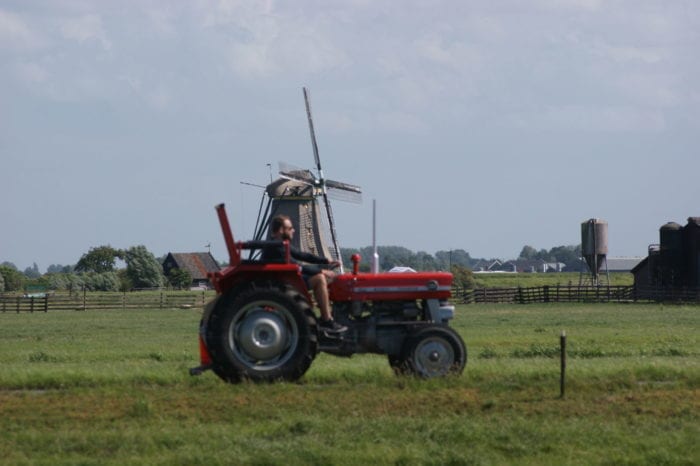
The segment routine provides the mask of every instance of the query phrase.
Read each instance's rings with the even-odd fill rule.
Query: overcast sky
[[[580,223],[593,216],[608,221],[610,256],[644,256],[662,224],[700,215],[700,4],[697,0],[657,1],[632,0],[336,1],[172,1],[4,0],[0,5],[0,261],[12,261],[22,270],[36,261],[43,272],[49,264],[73,264],[91,247],[107,244],[120,248],[143,244],[156,255],[204,250],[209,241],[218,260],[228,259],[213,206],[225,201],[237,240],[251,237],[262,191],[239,182],[265,184],[280,161],[311,169],[313,161],[301,87],[310,88],[319,149],[326,177],[363,186],[364,204],[333,204],[341,247],[359,247],[371,244],[372,199],[378,199],[378,243],[431,252],[460,248],[477,257],[514,258],[526,243],[538,249],[580,243]]]

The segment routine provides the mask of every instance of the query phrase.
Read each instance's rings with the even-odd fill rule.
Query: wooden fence
[[[201,307],[214,296],[214,292],[164,292],[131,292],[127,293],[83,292],[71,295],[61,294],[48,294],[41,296],[0,295],[0,312],[42,312],[68,310],[80,310],[145,309],[163,309]]]
[[[458,303],[468,304],[491,303],[505,303],[522,304],[560,302],[564,303],[583,302],[599,303],[604,302],[632,302],[639,301],[662,302],[700,302],[700,288],[671,289],[663,288],[637,289],[633,286],[590,286],[557,285],[553,286],[467,289],[463,290],[453,289],[453,300]]]
[[[498,303],[525,304],[539,303],[608,302],[700,302],[700,288],[671,289],[667,288],[636,289],[632,286],[604,286],[596,287],[588,286],[551,286],[466,289],[453,289],[453,302],[465,304]],[[28,297],[8,294],[0,295],[0,312],[42,312],[68,310],[86,311],[91,310],[138,309],[202,308],[214,295],[214,291],[188,292],[132,292],[124,293],[84,292],[71,295],[61,294],[48,294],[41,296]]]

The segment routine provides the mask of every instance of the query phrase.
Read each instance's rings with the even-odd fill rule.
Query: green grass
[[[474,273],[475,288],[492,287],[536,287],[548,285],[553,286],[559,285],[564,286],[570,285],[577,286],[580,280],[580,274],[577,272],[563,272],[559,273]],[[633,285],[634,278],[632,274],[628,272],[609,273],[609,279],[610,285],[616,286]]]
[[[394,377],[383,355],[360,355],[347,359],[321,354],[300,383],[227,385],[210,373],[192,378],[186,369],[198,363],[196,332],[200,312],[193,310],[71,312],[0,315],[0,454],[3,464],[164,464],[390,464],[394,465],[581,464],[699,464],[700,357],[700,306],[622,305],[580,305],[501,305],[459,306],[454,324],[467,343],[470,358],[463,376],[426,381]],[[566,330],[568,338],[567,396],[560,400],[558,347],[560,330]]]

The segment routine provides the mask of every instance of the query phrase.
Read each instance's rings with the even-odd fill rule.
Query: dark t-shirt
[[[265,247],[262,250],[261,260],[265,262],[283,262],[285,259],[285,249],[284,245],[281,241],[278,243],[276,242]],[[290,244],[290,254],[294,263],[298,263],[297,261],[305,262],[311,264],[327,265],[331,262],[325,257],[317,256],[311,253],[301,251]],[[303,275],[312,276],[321,273],[322,268],[317,265],[300,264]]]

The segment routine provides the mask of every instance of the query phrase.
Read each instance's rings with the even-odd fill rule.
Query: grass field
[[[563,272],[559,273],[474,273],[475,288],[514,287],[523,287],[556,286],[578,285],[581,277],[579,272]],[[609,273],[609,284],[613,286],[628,286],[633,285],[634,277],[631,273],[626,272]],[[606,279],[602,278],[604,284],[607,284]]]
[[[197,363],[196,331],[199,313],[194,310],[62,312],[0,315],[0,456],[2,464],[88,465],[95,464],[208,464],[298,464],[487,465],[491,464],[660,465],[700,464],[700,391],[700,306],[600,305],[460,306],[454,324],[469,346],[469,361],[462,377],[425,381],[394,377],[384,357],[364,354],[346,360],[320,354],[300,383],[231,386],[220,382],[211,372],[193,379],[186,370]],[[567,397],[560,400],[558,347],[560,330],[568,331]]]

